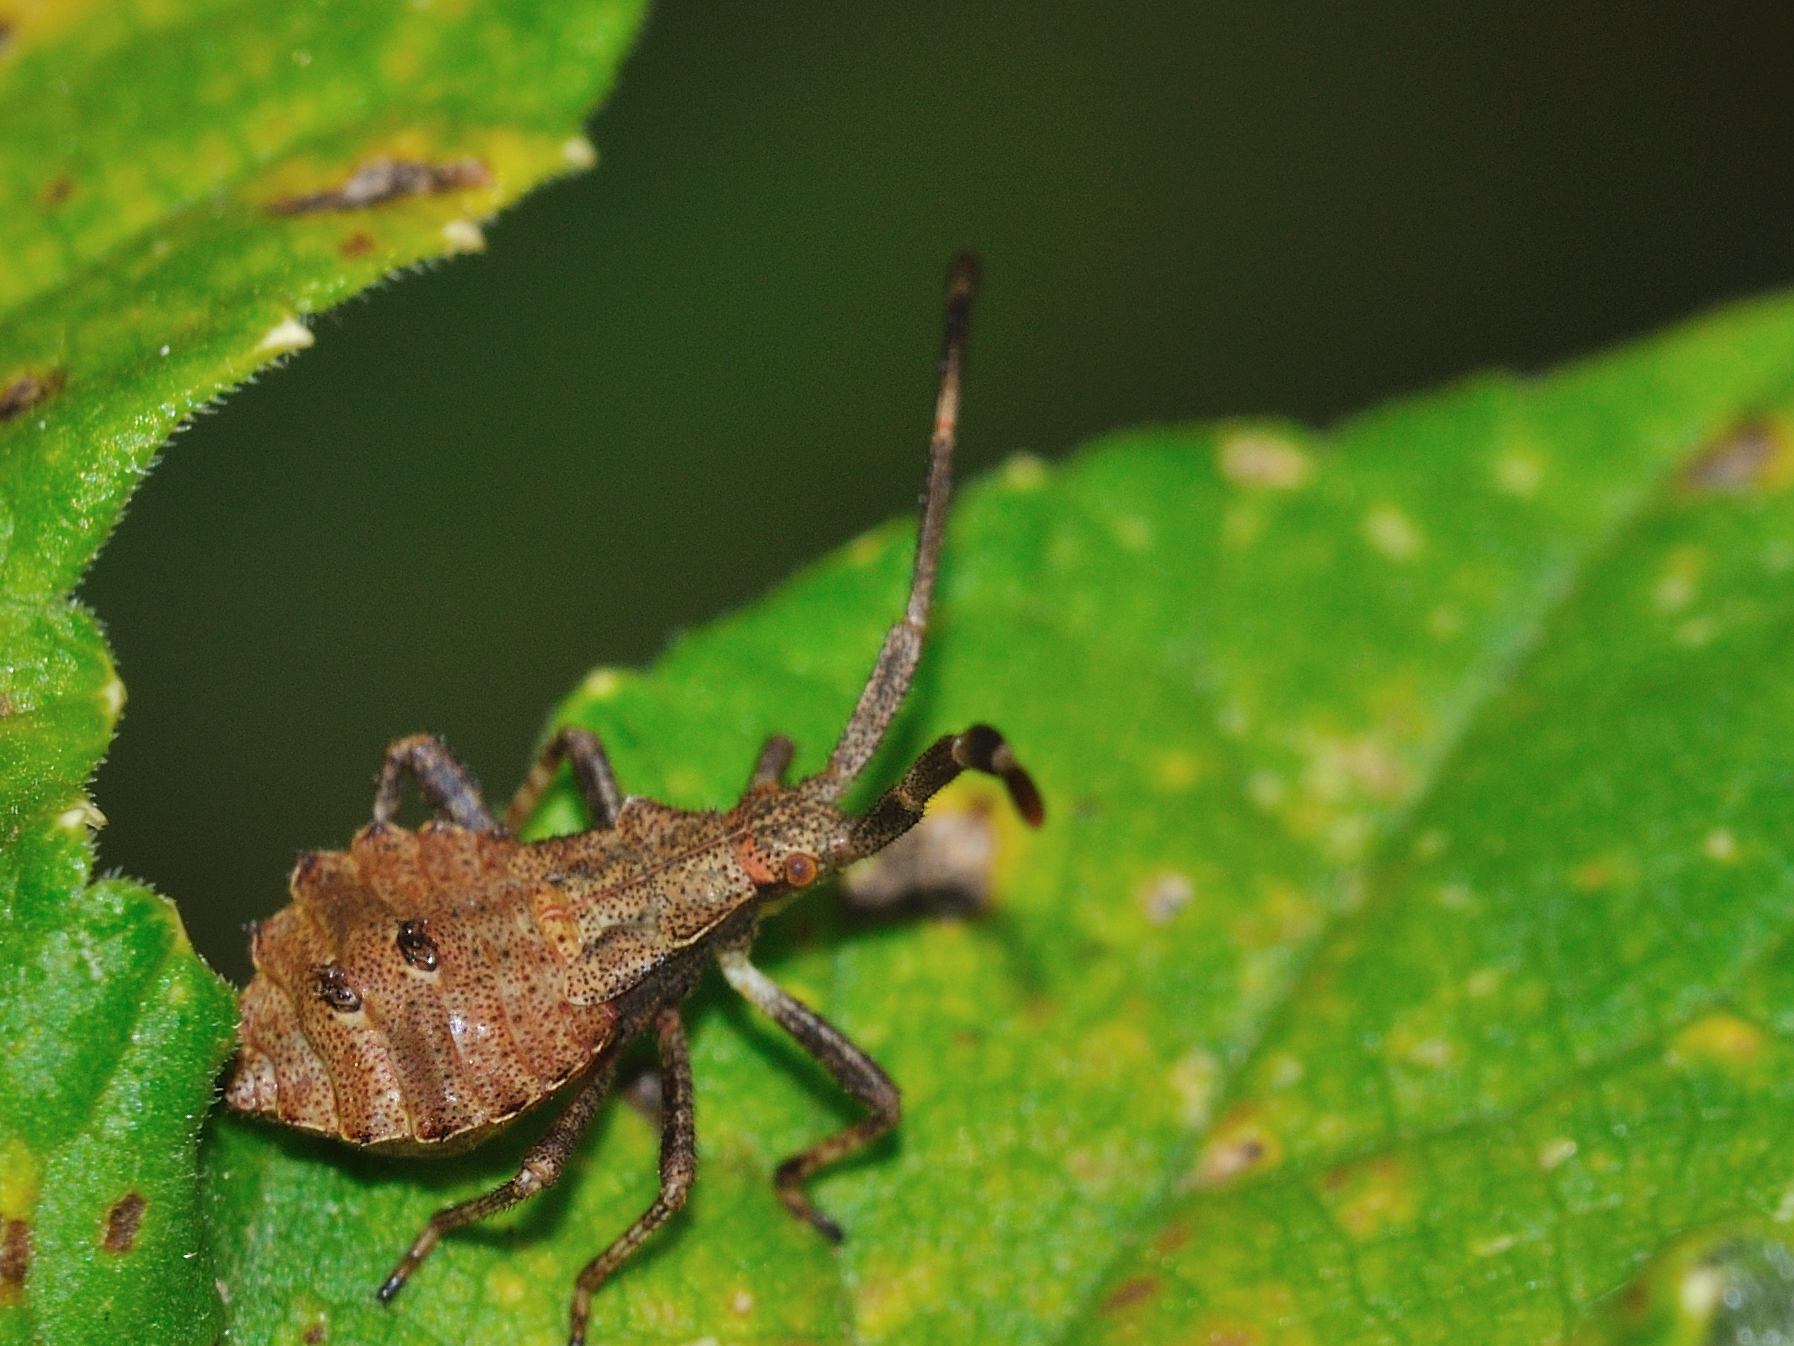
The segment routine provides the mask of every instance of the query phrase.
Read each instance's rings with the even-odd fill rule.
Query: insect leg
[[[801,1189],[813,1174],[891,1131],[900,1122],[900,1090],[883,1069],[833,1025],[771,981],[750,962],[744,948],[722,950],[718,958],[724,976],[736,990],[788,1032],[848,1093],[872,1110],[870,1115],[828,1136],[781,1163],[775,1174],[775,1186],[783,1203],[795,1215],[809,1223],[832,1242],[840,1242],[844,1233],[837,1223],[817,1209]]]
[[[967,768],[995,776],[1003,782],[1017,811],[1032,825],[1037,826],[1044,820],[1044,806],[1037,788],[1001,734],[987,725],[975,725],[962,733],[938,738],[914,763],[899,782],[883,794],[864,815],[855,821],[851,835],[852,854],[862,856],[878,851],[919,822],[928,801]]]
[[[408,1250],[376,1292],[376,1299],[383,1304],[390,1303],[411,1275],[448,1232],[514,1206],[554,1184],[561,1177],[565,1164],[597,1109],[609,1092],[616,1071],[615,1060],[603,1064],[583,1086],[556,1120],[526,1152],[514,1177],[477,1197],[440,1209],[427,1221]]]
[[[749,792],[768,789],[782,785],[796,748],[791,739],[783,734],[775,734],[767,739],[757,757],[747,788]]]
[[[374,822],[381,824],[391,823],[402,801],[403,777],[408,774],[415,780],[420,795],[438,817],[445,817],[473,831],[492,831],[496,825],[472,774],[456,759],[441,740],[430,734],[415,734],[394,741],[387,747],[372,809]]]
[[[587,806],[595,827],[605,829],[612,827],[622,802],[622,796],[607,755],[596,735],[581,727],[563,727],[548,743],[507,807],[503,821],[505,829],[515,831],[530,817],[551,782],[558,766],[563,759],[570,762],[576,783]]]
[[[815,787],[822,798],[833,800],[841,795],[878,748],[911,683],[922,649],[951,494],[951,463],[955,445],[970,307],[978,277],[978,260],[968,252],[955,258],[949,277],[943,345],[928,470],[911,587],[904,618],[888,632],[871,675]]]
[[[652,1232],[684,1204],[696,1171],[696,1155],[693,1093],[688,1046],[677,1007],[662,1009],[656,1017],[662,1084],[662,1127],[660,1157],[660,1190],[651,1205],[607,1250],[589,1262],[579,1274],[572,1304],[569,1346],[583,1346],[591,1296]]]

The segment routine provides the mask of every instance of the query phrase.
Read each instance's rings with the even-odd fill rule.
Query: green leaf
[[[146,6],[32,5],[0,21],[0,507],[0,965],[0,1297],[0,1342],[207,1342],[220,1318],[199,1216],[194,1146],[235,1017],[229,991],[196,960],[170,904],[136,883],[91,879],[93,809],[82,788],[105,749],[125,697],[94,619],[67,597],[160,444],[183,419],[268,362],[312,342],[304,319],[404,265],[481,245],[480,221],[543,179],[592,162],[577,121],[609,83],[643,12],[639,0],[421,5],[193,3]]]
[[[776,1162],[854,1112],[769,1026],[711,988],[693,1007],[701,1175],[689,1207],[595,1300],[594,1341],[1529,1341],[1557,1339],[1688,1227],[1794,1208],[1783,1130],[1794,1090],[1794,983],[1787,968],[1794,704],[1794,300],[1746,306],[1541,380],[1486,376],[1315,434],[1277,423],[1152,430],[1106,439],[1058,470],[1023,461],[965,493],[952,529],[935,638],[898,738],[869,774],[883,783],[932,735],[987,718],[1009,734],[1050,801],[1047,827],[1027,834],[975,783],[941,802],[993,842],[994,907],[976,919],[864,922],[814,894],[767,928],[759,960],[877,1056],[907,1091],[900,1136],[815,1185],[850,1237],[835,1251],[783,1214],[769,1185]],[[236,1341],[561,1341],[572,1276],[646,1205],[655,1188],[654,1125],[621,1105],[602,1116],[561,1189],[442,1246],[388,1310],[370,1293],[429,1211],[508,1176],[529,1133],[464,1159],[404,1164],[222,1120],[206,1161]],[[560,710],[603,734],[627,788],[693,807],[732,799],[764,734],[784,729],[819,766],[902,599],[911,533],[892,527],[855,545],[756,607],[681,642],[645,677],[600,669]],[[581,825],[565,794],[538,821],[548,831]]]

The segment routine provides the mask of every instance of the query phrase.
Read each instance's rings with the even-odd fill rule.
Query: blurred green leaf
[[[107,744],[125,695],[93,618],[67,597],[157,448],[180,421],[263,365],[312,341],[303,319],[404,265],[481,245],[480,221],[545,178],[592,162],[578,119],[609,83],[642,15],[639,0],[554,4],[29,3],[0,16],[0,470],[0,963],[0,1274],[0,1342],[206,1342],[217,1328],[217,1305],[198,1214],[193,1144],[232,1025],[231,993],[195,959],[170,905],[140,886],[111,878],[90,884],[94,811],[82,788]]]
[[[767,929],[762,963],[879,1057],[907,1091],[897,1140],[816,1185],[850,1235],[837,1251],[783,1215],[769,1185],[776,1161],[853,1113],[815,1069],[740,1005],[707,991],[693,1009],[701,1175],[690,1206],[595,1301],[594,1341],[1555,1341],[1688,1227],[1794,1210],[1794,1167],[1780,1141],[1794,1092],[1794,981],[1787,969],[1794,798],[1794,300],[1735,310],[1539,380],[1484,376],[1316,434],[1276,423],[1148,430],[1102,441],[1059,470],[1024,461],[965,493],[952,532],[936,637],[898,738],[869,775],[884,782],[933,734],[987,718],[1008,732],[1049,797],[1048,827],[1028,835],[975,786],[941,801],[993,841],[994,906],[976,919],[865,922],[812,895]],[[224,1119],[208,1147],[209,1188],[236,1341],[559,1342],[573,1273],[645,1207],[655,1187],[654,1125],[618,1106],[599,1122],[562,1188],[488,1226],[451,1237],[389,1310],[370,1293],[429,1211],[508,1175],[528,1135],[458,1161],[387,1162]],[[893,527],[854,546],[751,610],[682,641],[645,677],[599,670],[560,711],[604,735],[626,787],[693,807],[731,799],[762,736],[785,729],[819,766],[902,596],[910,533]],[[582,825],[564,794],[538,820],[547,831]]]

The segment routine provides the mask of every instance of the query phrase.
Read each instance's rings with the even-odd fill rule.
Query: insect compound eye
[[[407,920],[400,923],[396,940],[399,951],[410,966],[422,972],[435,972],[439,965],[439,952],[437,946],[426,932],[421,922],[413,920]]]
[[[793,887],[801,888],[807,886],[815,880],[818,874],[818,866],[814,857],[804,852],[792,852],[785,857],[783,868],[786,882]]]
[[[318,992],[320,996],[331,1009],[339,1013],[348,1014],[359,1011],[362,1005],[361,996],[350,986],[346,975],[340,967],[333,963],[319,966],[315,970]]]

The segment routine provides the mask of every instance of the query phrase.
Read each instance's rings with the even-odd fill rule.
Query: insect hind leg
[[[599,1068],[545,1133],[527,1150],[514,1177],[481,1195],[437,1210],[428,1220],[407,1251],[376,1292],[375,1298],[382,1304],[389,1304],[446,1233],[507,1209],[557,1183],[572,1152],[598,1108],[608,1094],[616,1070],[614,1060]]]

